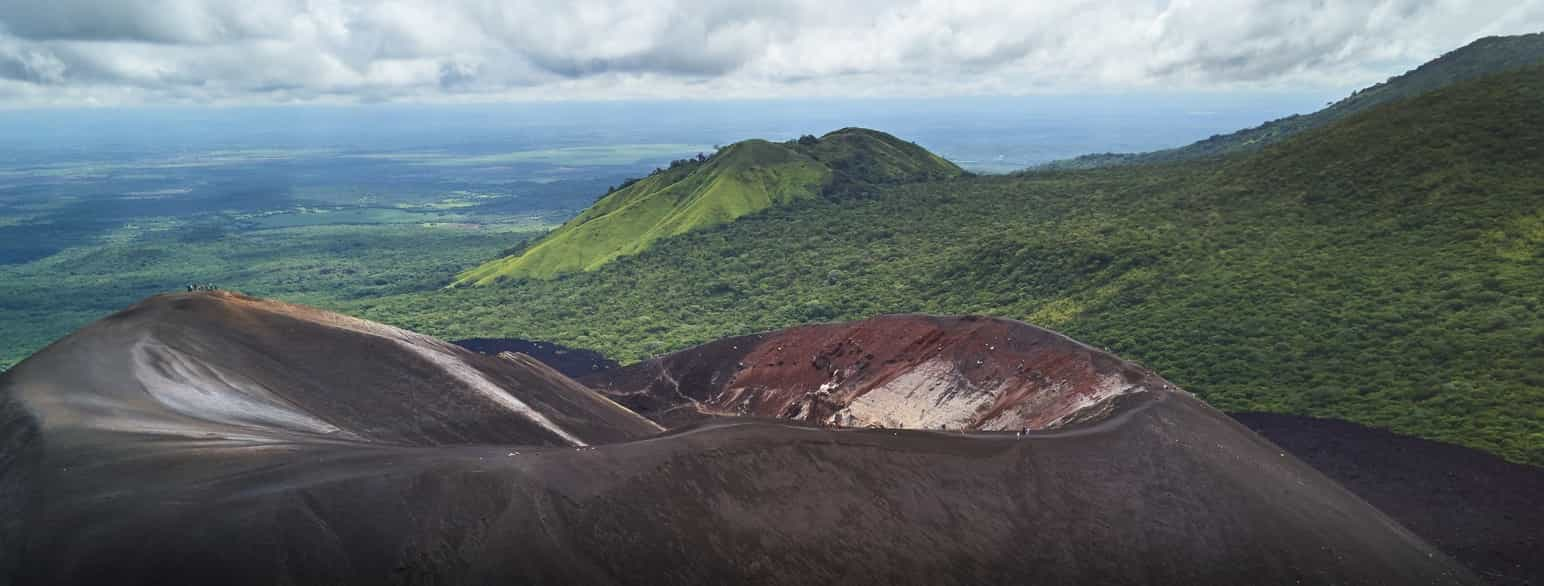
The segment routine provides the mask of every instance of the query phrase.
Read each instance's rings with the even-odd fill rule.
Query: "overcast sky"
[[[1273,89],[1353,89],[1388,77],[1482,36],[1544,31],[1544,0],[980,0],[744,0],[616,0],[0,0],[0,105],[477,101],[513,99],[718,98],[797,96],[907,96]]]

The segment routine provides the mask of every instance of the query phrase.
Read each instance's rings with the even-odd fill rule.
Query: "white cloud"
[[[1301,87],[1348,89],[1376,81],[1484,35],[1544,31],[1544,0],[1071,0],[1047,3],[1018,0],[740,0],[538,0],[518,2],[491,0],[9,0],[0,4],[0,99],[9,104],[330,101],[843,95],[1005,94],[1178,88]]]

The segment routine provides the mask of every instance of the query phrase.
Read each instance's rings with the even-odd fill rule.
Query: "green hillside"
[[[816,141],[805,138],[790,145],[834,170],[832,181],[826,188],[827,193],[849,194],[868,191],[874,187],[899,183],[945,179],[959,176],[963,172],[958,166],[919,146],[882,132],[859,128],[845,128],[825,135]]]
[[[607,195],[578,216],[520,253],[493,261],[460,275],[456,284],[485,285],[513,278],[548,278],[565,273],[593,270],[617,258],[646,250],[660,239],[727,222],[756,211],[825,193],[857,193],[878,185],[952,177],[962,173],[955,165],[917,146],[878,131],[852,128],[838,130],[818,139],[812,137],[781,144],[754,139],[736,143],[703,160],[682,160]]]
[[[1426,63],[1413,70],[1357,92],[1317,112],[1274,120],[1256,127],[1216,136],[1179,148],[1136,154],[1098,154],[1052,163],[1047,167],[1069,169],[1134,164],[1151,164],[1212,158],[1237,152],[1250,151],[1274,144],[1308,130],[1325,126],[1357,113],[1388,103],[1416,96],[1462,81],[1516,69],[1544,62],[1544,32],[1524,35],[1483,38]]]
[[[594,269],[622,255],[636,254],[659,239],[730,220],[773,205],[816,195],[830,171],[814,160],[782,145],[753,140],[734,144],[705,161],[681,163],[636,181],[602,198],[590,208],[520,254],[490,262],[460,276],[459,283],[488,284],[508,277],[549,277],[562,273]]]
[[[1492,451],[1515,460],[1544,464],[1544,99],[1544,69],[1536,68],[1470,82],[1367,111],[1248,156],[1190,164],[975,177],[891,186],[875,198],[812,198],[666,240],[639,254],[560,280],[525,280],[498,287],[460,289],[363,301],[349,311],[446,337],[515,335],[593,348],[630,361],[719,337],[813,321],[855,319],[890,312],[985,313],[1044,324],[1145,363],[1221,408],[1332,416]]]

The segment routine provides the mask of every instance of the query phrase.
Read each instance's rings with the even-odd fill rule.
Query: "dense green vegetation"
[[[1048,164],[1050,168],[1090,168],[1106,166],[1174,162],[1213,158],[1233,153],[1257,150],[1262,147],[1280,142],[1305,131],[1323,127],[1356,114],[1384,104],[1413,97],[1465,80],[1517,69],[1544,62],[1544,32],[1525,35],[1482,38],[1466,46],[1450,52],[1413,70],[1357,92],[1317,112],[1274,120],[1256,127],[1216,136],[1182,147],[1138,154],[1094,154]]]
[[[817,139],[811,136],[780,144],[755,139],[733,144],[710,157],[674,161],[670,166],[607,194],[587,210],[530,247],[462,274],[457,283],[483,285],[513,278],[548,278],[565,273],[593,270],[617,258],[646,250],[660,239],[720,224],[767,208],[826,193],[854,194],[878,186],[907,181],[952,177],[962,173],[957,166],[917,146],[876,131],[848,127]]]
[[[442,288],[455,271],[492,256],[523,234],[517,230],[537,230],[540,226],[502,225],[350,225],[308,226],[262,230],[232,230],[222,223],[121,235],[106,242],[79,245],[27,264],[0,267],[0,369],[6,368],[52,341],[88,323],[150,295],[206,283],[251,294],[331,308],[355,299]]]
[[[447,337],[504,335],[553,340],[632,360],[728,335],[812,321],[855,319],[888,312],[982,313],[1017,318],[1054,328],[1147,364],[1220,408],[1332,416],[1492,451],[1514,460],[1544,464],[1544,115],[1544,69],[1534,68],[1470,82],[1371,110],[1246,156],[1204,163],[980,177],[891,186],[870,197],[831,194],[668,239],[590,272],[508,284],[362,299],[345,305],[355,314]]]

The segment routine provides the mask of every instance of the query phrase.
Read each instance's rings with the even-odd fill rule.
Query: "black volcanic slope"
[[[5,579],[18,584],[652,583],[1423,584],[1475,583],[1475,577],[1343,488],[1216,411],[1147,372],[1135,372],[1129,392],[1109,395],[1098,417],[1031,434],[816,428],[782,421],[721,419],[650,437],[651,425],[529,359],[492,360],[399,330],[306,309],[227,295],[194,294],[155,298],[76,333],[0,376],[0,503]],[[1105,355],[1093,361],[1122,373],[1129,363]]]
[[[633,439],[657,432],[659,428],[594,393],[573,392],[573,382],[550,371],[540,373],[401,329],[307,308],[221,292],[159,296],[104,319],[58,342],[13,369],[10,387],[20,400],[47,414],[56,429],[160,434],[164,436],[243,441],[339,441],[424,446],[469,443],[516,443],[530,445],[573,446]]]
[[[535,341],[511,338],[471,338],[451,341],[456,345],[486,355],[495,356],[504,352],[512,352],[525,354],[570,377],[577,377],[617,368],[619,364],[596,351],[584,349],[572,348],[549,342]]]
[[[1544,585],[1544,468],[1512,463],[1478,450],[1373,429],[1350,422],[1268,413],[1233,413],[1232,417],[1320,470],[1468,566],[1494,585]]]

